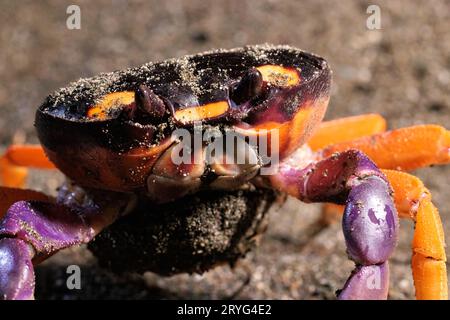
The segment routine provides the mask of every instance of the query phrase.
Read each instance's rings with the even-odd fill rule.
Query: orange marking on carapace
[[[215,102],[199,106],[190,107],[182,109],[175,111],[175,118],[179,121],[183,123],[187,123],[214,118],[219,116],[223,114],[228,110],[229,106],[226,101],[221,101]]]
[[[264,81],[272,85],[282,87],[289,87],[298,85],[300,82],[300,78],[299,71],[293,68],[278,66],[280,65],[264,65],[256,68],[262,75]]]
[[[101,99],[99,103],[89,108],[86,115],[90,118],[103,120],[108,118],[108,111],[112,110],[112,109],[121,107],[125,105],[129,105],[134,102],[135,93],[130,91],[119,92],[111,93],[106,95]]]
[[[292,153],[305,143],[310,137],[323,118],[328,102],[328,98],[325,98],[306,103],[299,109],[292,119],[282,123],[272,121],[263,123],[249,128],[235,127],[236,131],[247,136],[259,136],[262,134],[267,134],[268,138],[268,150],[269,154],[273,154],[271,148],[272,143],[271,140],[275,130],[278,131],[278,150],[275,151],[280,155],[281,160]]]

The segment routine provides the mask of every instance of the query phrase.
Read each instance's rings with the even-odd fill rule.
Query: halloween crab
[[[227,197],[241,197],[247,206],[246,224],[240,224],[241,234],[259,229],[252,221],[261,219],[250,212],[261,210],[260,202],[274,200],[265,190],[273,190],[293,196],[305,202],[323,202],[345,205],[342,224],[349,257],[356,263],[354,270],[338,295],[338,299],[386,299],[388,295],[389,275],[388,259],[396,247],[399,217],[415,220],[412,265],[417,299],[447,299],[446,259],[443,229],[437,210],[431,202],[431,196],[420,180],[404,171],[450,161],[450,132],[436,125],[421,125],[386,132],[386,123],[380,115],[370,114],[322,122],[330,96],[331,70],[324,59],[297,49],[284,46],[251,46],[232,50],[209,52],[80,80],[49,96],[37,110],[35,124],[41,146],[19,145],[9,147],[0,161],[0,177],[4,186],[0,190],[0,297],[6,299],[30,299],[34,297],[34,266],[62,249],[91,241],[127,219],[146,211],[155,213],[166,222],[155,221],[161,231],[177,218],[177,208],[193,210],[212,201],[225,204],[227,210],[238,210],[223,199]],[[194,135],[194,122],[222,132],[229,130],[245,137],[277,139],[277,148],[269,146],[269,154],[279,159],[276,172],[263,176],[260,171],[269,164],[261,158],[260,149],[248,143],[224,152],[220,158],[208,162],[205,153],[209,142],[203,142],[189,154],[191,162],[175,164],[172,155],[182,142],[171,134],[180,127]],[[60,189],[56,198],[21,188],[27,175],[26,167],[49,169],[57,168],[69,179]],[[182,254],[172,250],[161,250],[165,265],[160,271],[167,274],[185,271],[200,271],[222,261],[186,266],[171,255]],[[144,259],[150,249],[133,246],[141,262],[135,269],[159,269]],[[242,163],[221,161],[241,152],[247,155]],[[379,287],[367,285],[375,273],[379,278]],[[134,232],[132,227],[122,239],[124,247]],[[186,226],[177,223],[176,233],[186,233]],[[164,241],[156,235],[153,246],[161,246]],[[238,247],[243,241],[229,242],[226,247]],[[135,224],[133,229],[147,230],[147,225]],[[245,194],[235,195],[241,188]],[[200,260],[209,258],[200,254]]]

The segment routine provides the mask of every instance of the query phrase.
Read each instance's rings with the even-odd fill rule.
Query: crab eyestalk
[[[231,94],[231,98],[236,104],[240,104],[251,100],[257,97],[262,93],[263,89],[263,78],[261,72],[254,68],[247,71],[238,84],[232,90]]]
[[[133,113],[133,117],[139,118],[140,117],[154,119],[154,120],[163,118],[163,117],[166,112],[166,108],[164,103],[151,89],[144,85],[140,85],[138,89],[135,92],[135,98],[136,108]]]

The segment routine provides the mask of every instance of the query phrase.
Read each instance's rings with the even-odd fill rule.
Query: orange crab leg
[[[322,151],[324,158],[336,152],[341,152],[350,149],[356,149],[361,151],[368,155],[380,168],[408,171],[434,164],[444,164],[450,162],[450,132],[441,126],[433,125],[418,125],[399,129],[360,138],[352,141],[344,142],[329,146]]]
[[[415,231],[412,245],[413,249],[412,267],[414,282],[416,290],[416,298],[422,300],[448,300],[448,294],[444,232],[438,211],[431,201],[431,194],[417,177],[411,175],[403,172],[390,170],[383,170],[394,190],[394,197],[397,209],[401,217],[408,217],[415,221]]]
[[[55,167],[52,162],[49,161],[40,145],[11,145],[7,150],[3,157],[7,159],[13,164],[17,166],[32,167],[42,169],[54,169]]]
[[[386,129],[386,121],[380,114],[364,114],[366,115],[361,115],[349,117],[323,122],[321,124],[319,128],[312,137],[308,140],[308,144],[314,151],[328,146],[334,144],[342,142],[347,142],[362,137],[384,132]]]
[[[27,167],[43,169],[52,169],[56,167],[47,158],[41,146],[37,145],[11,145],[0,158],[0,184],[9,187],[21,187],[24,185],[27,174]]]

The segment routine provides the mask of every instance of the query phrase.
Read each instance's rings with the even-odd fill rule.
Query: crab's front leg
[[[20,200],[22,198],[27,200],[27,190],[17,194],[17,189],[1,188],[2,193],[8,194],[17,201],[12,204],[0,222],[0,299],[34,299],[34,276],[33,265],[38,264],[59,250],[75,245],[89,242],[95,235],[121,215],[129,202],[129,198],[125,195],[105,193],[95,193],[95,201],[85,198],[80,189],[67,189],[63,187],[56,202],[49,198],[46,202],[43,194],[41,201],[34,200],[30,201]],[[1,201],[5,201],[9,197],[4,197]]]
[[[341,153],[335,154],[328,158],[312,164],[305,168],[296,168],[289,159],[280,164],[280,171],[269,178],[273,187],[307,202],[331,202],[346,205],[343,221],[343,230],[346,242],[348,255],[357,264],[355,269],[338,295],[338,299],[386,299],[388,294],[389,276],[388,259],[396,246],[398,229],[398,218],[391,194],[391,188],[385,177],[372,161],[360,151],[351,150]]]

